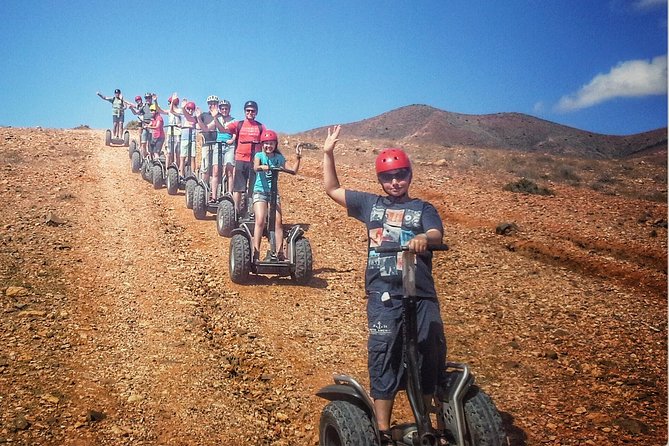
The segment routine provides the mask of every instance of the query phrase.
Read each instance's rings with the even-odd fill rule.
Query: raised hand
[[[336,125],[336,126],[328,128],[328,134],[325,140],[323,150],[327,153],[332,153],[335,147],[339,140],[338,137],[341,129],[341,125]]]

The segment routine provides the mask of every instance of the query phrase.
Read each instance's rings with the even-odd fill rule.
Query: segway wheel
[[[231,231],[235,228],[236,224],[234,204],[230,201],[225,199],[220,202],[217,210],[216,223],[218,234],[224,237],[230,237]]]
[[[349,402],[340,400],[335,400],[327,404],[321,414],[320,423],[319,446],[367,445],[377,445],[377,438],[371,421],[367,413],[359,407]]]
[[[140,171],[141,167],[141,158],[139,152],[136,151],[132,153],[131,158],[131,169],[133,173],[136,173]]]
[[[129,158],[132,159],[133,155],[133,153],[138,152],[137,147],[137,142],[134,140],[132,140],[129,145],[129,151],[128,149]]]
[[[206,202],[207,198],[205,188],[198,184],[195,187],[193,191],[193,200],[192,205],[193,213],[196,219],[201,220],[205,218],[207,213]]]
[[[507,437],[503,425],[502,419],[497,409],[492,400],[486,393],[476,386],[472,386],[466,394],[463,402],[464,408],[465,421],[467,428],[467,434],[469,438],[469,444],[474,445],[499,446],[503,446],[507,445]]]
[[[162,169],[160,165],[154,165],[151,167],[152,175],[151,175],[153,187],[155,189],[161,189],[163,185]]]
[[[150,163],[145,160],[143,164],[142,171],[142,177],[145,181],[150,182],[152,182],[151,173],[152,175],[151,167],[152,167]]]
[[[311,247],[309,241],[305,238],[301,238],[295,241],[295,263],[291,277],[297,284],[305,284],[309,282],[313,274],[313,260]]]
[[[192,179],[190,179],[186,181],[185,191],[186,205],[187,209],[193,209],[193,198],[195,186],[198,185],[196,181]]]
[[[107,129],[105,133],[105,144],[106,146],[110,146],[111,144],[111,130]]]
[[[127,147],[129,146],[129,142],[130,134],[127,130],[123,133],[123,145]]]
[[[177,193],[179,184],[178,171],[175,167],[169,167],[167,171],[167,176],[166,181],[167,191],[169,195],[176,195]]]
[[[231,280],[235,283],[242,284],[248,282],[251,266],[251,246],[248,238],[240,234],[234,234],[231,240],[229,259],[229,272]]]

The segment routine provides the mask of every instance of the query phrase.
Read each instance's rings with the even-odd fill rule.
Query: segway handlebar
[[[408,246],[404,246],[375,247],[371,249],[373,249],[378,253],[395,253],[409,250]],[[450,248],[445,244],[431,244],[433,245],[428,245],[427,250],[430,251],[446,251]]]
[[[273,172],[278,172],[287,173],[293,175],[295,175],[296,174],[294,170],[287,169],[284,167],[277,167],[271,166],[269,170]]]

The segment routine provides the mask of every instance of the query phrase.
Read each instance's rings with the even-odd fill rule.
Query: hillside
[[[0,444],[54,446],[171,446],[232,445],[317,446],[319,417],[326,402],[314,394],[332,381],[332,373],[349,373],[367,385],[364,279],[366,230],[323,193],[320,139],[305,153],[299,175],[281,177],[280,188],[285,223],[306,223],[314,257],[314,277],[305,287],[276,277],[257,277],[248,286],[232,283],[228,270],[230,240],[217,234],[214,216],[198,221],[186,207],[183,191],[172,197],[131,172],[126,148],[104,146],[104,131],[0,128],[0,138],[0,346]],[[480,387],[491,395],[503,417],[511,446],[658,445],[667,443],[667,203],[562,183],[552,185],[555,196],[522,195],[502,189],[509,176],[480,168],[496,160],[484,158],[462,170],[452,169],[459,156],[445,166],[417,162],[412,194],[430,201],[442,217],[450,250],[435,256],[434,273],[447,339],[449,360],[469,363]],[[376,141],[366,144],[343,132],[337,155],[339,177],[346,188],[379,192],[371,172]],[[595,160],[589,164],[624,188],[664,188],[654,178],[666,174],[666,168],[635,161],[628,170],[606,171],[623,163]],[[401,396],[393,421],[407,421],[409,406]],[[503,234],[495,232],[500,222],[513,222],[517,229]],[[286,157],[293,157],[293,144],[282,147]],[[473,152],[453,150],[464,159]]]
[[[364,120],[343,125],[346,134],[356,138],[389,140],[399,144],[433,144],[445,147],[471,147],[504,149],[556,155],[603,159],[633,156],[637,154],[648,154],[667,151],[667,128],[626,136],[603,135],[565,126],[520,113],[502,113],[482,115],[471,115],[454,113],[423,105],[410,105]],[[324,128],[318,128],[298,135],[306,137],[324,134]]]

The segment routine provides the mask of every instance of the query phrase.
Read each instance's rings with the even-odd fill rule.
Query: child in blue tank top
[[[286,159],[278,150],[278,136],[273,130],[265,130],[261,135],[262,150],[254,155],[253,166],[256,174],[253,192],[253,203],[255,218],[255,225],[253,239],[254,252],[253,259],[258,260],[262,235],[265,228],[265,220],[267,215],[273,178],[271,168],[285,168]],[[282,248],[283,240],[283,233],[282,216],[280,203],[278,195],[277,198],[275,229],[276,253],[280,262],[286,259]],[[301,147],[297,146],[296,151],[297,158],[294,168],[289,170],[298,173],[301,157]]]

